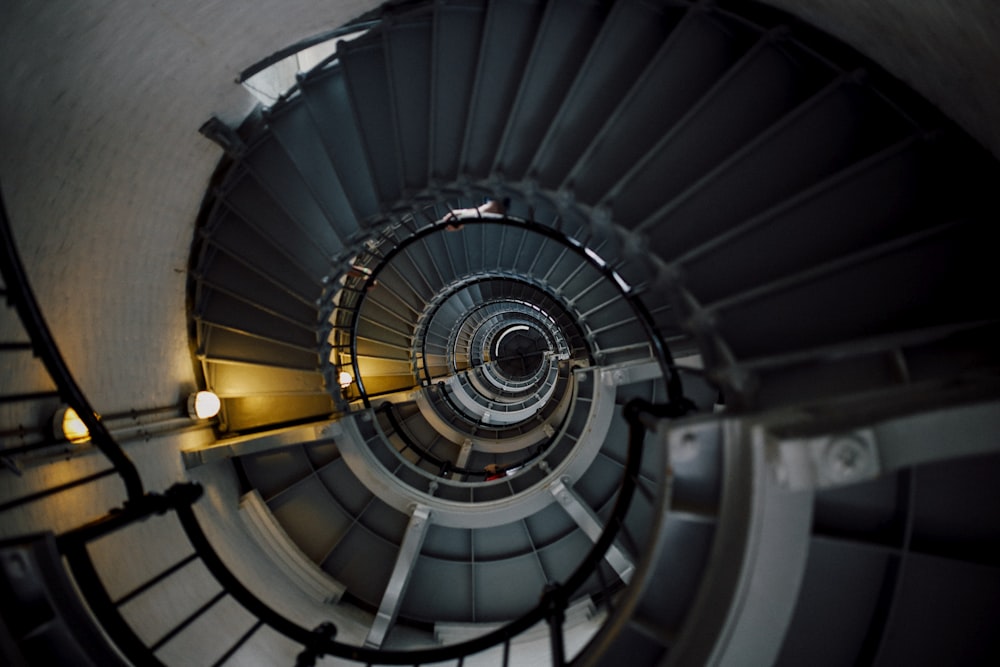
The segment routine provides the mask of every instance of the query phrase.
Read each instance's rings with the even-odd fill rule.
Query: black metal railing
[[[144,487],[135,465],[113,439],[97,413],[92,407],[71,373],[60,352],[36,301],[15,244],[2,194],[0,192],[0,262],[8,303],[15,308],[30,339],[32,353],[41,360],[55,385],[57,394],[62,401],[74,409],[87,428],[94,444],[112,464],[112,469],[71,482],[63,483],[59,488],[38,492],[22,499],[5,503],[0,509],[5,509],[88,483],[99,477],[118,474],[124,484],[129,501],[136,501],[145,495]]]
[[[481,469],[469,469],[455,465],[450,459],[441,458],[417,442],[410,436],[396,412],[396,406],[389,401],[376,408],[376,412],[385,416],[394,434],[399,438],[403,445],[399,453],[409,450],[416,454],[419,462],[425,460],[431,463],[436,469],[439,476],[454,475],[476,478],[485,478],[495,474]],[[558,437],[558,431],[540,443],[533,446],[529,454],[513,462],[507,463],[503,466],[508,469],[520,468],[541,456]]]
[[[683,389],[680,377],[667,344],[658,333],[653,317],[639,295],[623,288],[612,266],[599,262],[587,253],[587,245],[557,229],[535,221],[515,217],[504,214],[501,218],[470,217],[461,219],[462,224],[501,224],[528,230],[558,242],[577,255],[580,261],[591,265],[620,292],[620,296],[629,306],[636,320],[641,327],[653,356],[660,363],[667,390],[669,401],[676,403],[683,400]],[[350,356],[359,399],[363,401],[365,407],[371,407],[358,362],[357,343],[360,320],[358,316],[364,301],[366,292],[376,281],[379,273],[396,255],[405,250],[407,246],[447,227],[448,221],[436,220],[413,231],[380,257],[371,272],[355,291],[356,297],[344,313],[350,320],[349,324],[338,318],[337,327],[349,333]]]
[[[681,415],[686,411],[680,406],[653,406],[643,401],[634,401],[626,407],[626,418],[630,425],[629,447],[622,483],[604,530],[591,549],[565,581],[552,584],[544,591],[538,604],[519,618],[478,638],[443,647],[400,651],[359,647],[335,641],[336,627],[325,623],[313,631],[292,622],[272,609],[245,587],[228,568],[212,546],[196,517],[190,502],[178,502],[174,508],[192,545],[206,567],[220,583],[223,589],[261,622],[303,646],[300,661],[328,655],[374,665],[425,665],[464,658],[502,645],[504,658],[501,664],[508,665],[512,640],[523,632],[543,621],[549,626],[553,665],[566,665],[566,658],[562,623],[571,598],[597,570],[606,553],[621,531],[638,484],[646,428],[640,419],[643,413],[653,409],[656,414]],[[177,494],[186,499],[187,489],[183,487]]]
[[[460,665],[465,657],[502,645],[502,665],[509,665],[512,641],[521,633],[544,620],[549,627],[553,665],[567,664],[562,624],[571,598],[595,574],[602,582],[602,595],[609,597],[610,589],[598,566],[622,529],[638,483],[646,431],[639,418],[653,407],[633,402],[625,410],[630,427],[629,445],[623,480],[603,533],[572,573],[565,580],[548,586],[535,607],[515,620],[478,638],[448,646],[417,650],[395,651],[354,646],[335,641],[336,627],[327,622],[314,629],[305,628],[284,617],[251,592],[226,565],[206,535],[193,509],[203,490],[198,484],[179,483],[162,494],[146,492],[136,467],[112,437],[72,377],[41,314],[16,251],[0,197],[0,234],[4,247],[0,256],[8,299],[13,302],[31,338],[31,350],[43,360],[61,398],[77,410],[90,431],[94,443],[112,465],[111,469],[43,490],[0,507],[6,510],[112,474],[121,477],[128,495],[123,506],[57,537],[56,542],[74,575],[79,590],[106,633],[122,653],[136,665],[161,665],[155,651],[178,635],[226,597],[232,598],[253,615],[255,621],[215,663],[223,664],[265,624],[302,647],[297,664],[313,664],[319,656],[329,655],[369,664],[426,664],[458,659]],[[175,514],[194,551],[117,599],[110,597],[87,547],[90,542],[130,527],[154,515]],[[154,642],[143,641],[123,616],[120,607],[138,595],[167,582],[197,558],[220,584],[221,590]],[[671,402],[661,413],[678,415],[687,411],[686,405]]]

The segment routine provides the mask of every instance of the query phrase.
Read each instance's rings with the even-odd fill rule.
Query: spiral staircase
[[[240,482],[242,527],[325,608],[333,624],[308,631],[262,611],[200,538],[191,492],[176,490],[150,500],[120,460],[130,499],[123,513],[55,540],[93,614],[128,661],[179,664],[200,653],[205,664],[329,656],[323,664],[616,664],[986,664],[1000,656],[988,624],[1000,599],[1000,505],[990,499],[999,468],[998,302],[990,298],[996,162],[931,107],[862,56],[780,12],[740,1],[441,0],[388,4],[363,18],[366,31],[307,73],[277,101],[233,128],[213,118],[201,130],[225,150],[197,228],[189,280],[191,340],[205,386],[222,398],[217,441],[183,452],[187,470],[232,464]],[[59,623],[4,620],[27,662],[54,656],[111,660],[87,610],[48,593]],[[149,564],[131,589],[88,561],[86,543],[116,529],[188,537],[176,560]],[[170,581],[183,575],[205,580],[204,599],[183,613]],[[8,394],[15,409],[65,393],[58,388]],[[238,616],[237,631],[211,632],[222,615]],[[6,354],[29,351],[18,333]],[[83,647],[55,654],[49,642]]]

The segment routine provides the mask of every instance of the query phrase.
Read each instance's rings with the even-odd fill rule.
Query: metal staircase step
[[[232,362],[274,366],[282,368],[309,370],[319,370],[319,360],[314,349],[304,349],[202,322],[198,325],[200,346],[197,354],[208,361],[220,363]]]
[[[397,128],[403,184],[406,189],[419,192],[428,184],[431,74],[432,14],[428,11],[399,15],[388,15],[384,25],[385,55],[395,118],[393,124]]]
[[[600,29],[607,10],[604,4],[596,1],[576,2],[569,0],[554,0],[548,3],[523,75],[499,145],[491,172],[502,174],[505,179],[518,180],[523,176],[534,154],[574,77]]]
[[[317,277],[308,273],[286,252],[267,235],[245,224],[239,216],[223,209],[205,242],[206,246],[222,251],[228,257],[222,258],[218,253],[214,256],[224,262],[234,259],[293,295],[294,299],[307,303],[313,303],[322,290],[321,282]],[[210,267],[202,272],[206,274],[212,272]]]
[[[590,142],[605,120],[629,90],[665,38],[684,14],[687,5],[672,6],[622,0],[615,3],[606,18],[571,86],[562,99],[559,111],[552,119],[527,172],[544,187],[557,188],[582,151]]]
[[[475,178],[484,178],[489,176],[506,118],[512,106],[547,3],[536,0],[515,0],[508,2],[493,2],[488,5],[478,63],[465,130],[459,173]]]
[[[448,0],[435,5],[432,55],[430,125],[430,179],[446,182],[454,180],[458,172],[472,92],[475,84],[476,67],[486,12],[485,0]]]
[[[564,180],[561,187],[571,189],[579,200],[592,204],[597,203],[621,175],[642,157],[650,142],[665,134],[744,52],[746,39],[738,37],[738,27],[727,30],[706,13],[694,8],[681,20],[614,111],[608,115],[604,125]]]
[[[609,205],[617,222],[630,227],[644,220],[664,199],[680,191],[787,112],[813,91],[817,83],[801,81],[797,64],[778,46],[778,35],[766,35],[721,77],[673,126],[667,133],[650,144],[646,155],[603,197],[602,202]]]
[[[377,215],[380,209],[377,193],[360,130],[351,107],[345,76],[338,62],[315,72],[301,83],[301,90],[306,106],[320,139],[358,218],[365,221]]]
[[[929,209],[920,207],[931,191],[924,179],[920,146],[915,140],[905,140],[848,167],[755,216],[731,218],[739,224],[726,230],[719,230],[709,239],[695,245],[678,240],[677,246],[687,245],[689,249],[677,259],[683,265],[689,288],[707,302],[720,299],[741,289],[799,271],[837,255],[888,239],[909,229],[917,229],[929,223]],[[798,241],[795,253],[774,254],[773,249],[786,245],[793,237]],[[891,200],[881,195],[888,191],[896,193]],[[682,224],[691,218],[678,212]],[[727,267],[726,272],[715,270],[720,264]],[[705,211],[704,204],[693,211]]]
[[[209,265],[204,273],[197,276],[199,283],[212,290],[227,294],[234,297],[248,299],[255,305],[266,311],[288,319],[294,322],[315,323],[316,311],[314,302],[300,297],[273,280],[266,274],[224,252],[218,252],[205,263]]]
[[[358,124],[368,163],[371,167],[378,196],[383,205],[391,205],[398,200],[402,190],[403,177],[398,157],[400,153],[397,127],[394,121],[396,117],[387,68],[385,49],[382,30],[373,30],[354,41],[343,41],[338,44],[338,55],[346,80],[348,97]]]
[[[314,347],[315,343],[314,324],[308,321],[297,322],[273,312],[269,312],[257,304],[252,304],[219,291],[213,290],[203,283],[201,291],[200,311],[196,316],[196,320],[221,328],[226,328],[237,332],[307,349]]]
[[[275,236],[288,234],[293,227],[298,233],[301,245],[293,247],[297,252],[313,248],[325,258],[331,258],[341,251],[345,246],[334,230],[333,213],[323,208],[324,198],[314,194],[309,182],[304,179],[281,144],[272,136],[255,143],[244,158],[244,163],[258,185],[278,211],[267,211],[276,217],[270,220],[260,219],[264,225],[270,223],[270,228],[279,230]],[[247,201],[248,206],[260,206],[261,199]]]
[[[274,245],[279,247],[290,260],[311,276],[325,276],[335,246],[323,247],[321,238],[314,237],[308,227],[302,227],[272,194],[253,177],[249,176],[239,179],[230,185],[226,194],[226,204],[243,222]]]
[[[771,126],[673,199],[668,201],[637,226],[641,230],[664,224],[670,225],[679,247],[683,247],[688,228],[683,227],[683,207],[693,198],[720,200],[720,192],[726,192],[724,207],[720,205],[709,221],[723,219],[733,220],[749,216],[892,142],[895,136],[883,128],[887,125],[870,107],[876,100],[867,99],[865,92],[849,82],[838,79]],[[676,254],[668,247],[657,248],[663,258],[671,258]],[[706,225],[707,229],[701,233],[707,236],[719,228]],[[773,178],[772,174],[784,174],[783,178]]]
[[[979,300],[959,297],[967,286],[982,284],[987,278],[987,249],[976,241],[980,234],[978,223],[964,221],[943,225],[879,244],[757,288],[748,290],[718,302],[713,307],[719,314],[730,347],[739,358],[747,358],[830,343],[836,340],[855,340],[903,329],[982,319],[987,315],[988,305]],[[784,319],[780,324],[785,337],[765,330],[778,325],[772,314],[783,307],[799,315],[794,320]],[[872,286],[860,294],[850,288],[857,285]],[[900,302],[900,294],[909,294],[908,298]]]
[[[315,198],[331,227],[343,244],[358,232],[359,220],[365,215],[356,209],[338,174],[334,163],[326,151],[322,142],[317,140],[317,131],[302,94],[273,110],[267,117],[268,125],[290,160],[295,164],[298,175],[306,182],[311,197]]]

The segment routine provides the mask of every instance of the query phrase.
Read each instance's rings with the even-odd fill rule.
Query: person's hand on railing
[[[352,265],[345,274],[348,279],[352,279],[358,281],[368,281],[366,289],[371,289],[377,285],[378,281],[374,279],[370,279],[373,273],[372,270],[364,266],[358,265]]]
[[[490,199],[480,206],[475,208],[466,208],[453,210],[446,214],[440,221],[445,222],[454,221],[446,225],[446,230],[451,231],[459,231],[463,226],[458,220],[468,217],[482,217],[482,214],[487,213],[503,215],[507,212],[503,202]]]
[[[484,468],[484,473],[486,474],[485,481],[492,481],[506,477],[507,472],[505,468],[494,463],[489,463]]]

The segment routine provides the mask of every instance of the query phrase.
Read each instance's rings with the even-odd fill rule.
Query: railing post
[[[0,268],[9,298],[13,299],[22,322],[30,336],[34,352],[43,362],[63,400],[73,408],[87,427],[94,443],[113,465],[121,477],[130,500],[139,500],[144,494],[144,488],[137,469],[132,461],[111,436],[72,375],[58,348],[34,296],[27,275],[16,248],[5,205],[0,190]]]
[[[317,659],[326,654],[323,650],[317,646],[310,645],[303,649],[297,656],[295,667],[315,667]],[[327,622],[323,622],[312,631],[319,641],[316,643],[321,646],[325,643],[333,640],[337,632],[337,628],[333,623]]]
[[[546,607],[545,616],[550,632],[550,642],[552,654],[552,666],[557,667],[562,667],[566,664],[565,659],[565,645],[563,633],[563,626],[565,619],[565,610],[568,605],[566,592],[560,584],[550,584],[543,595]]]

